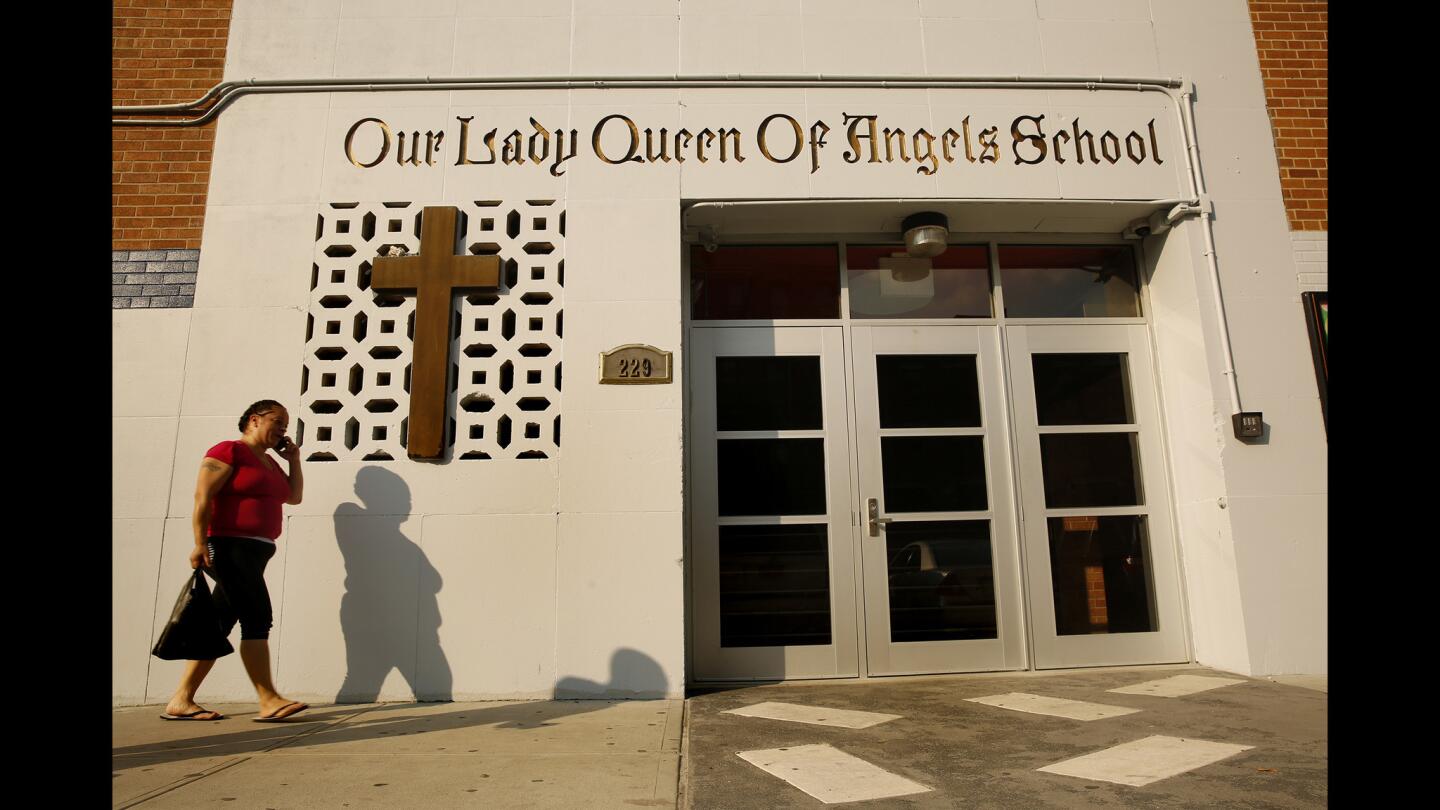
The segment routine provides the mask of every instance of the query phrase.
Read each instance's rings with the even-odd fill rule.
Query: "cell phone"
[[[288,436],[283,436],[276,445],[275,449],[282,452],[287,449],[290,443],[290,440]]]

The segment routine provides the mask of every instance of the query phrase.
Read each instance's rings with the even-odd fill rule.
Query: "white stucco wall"
[[[1234,439],[1208,277],[1197,278],[1213,402],[1225,486],[1224,497],[1229,532],[1212,533],[1212,520],[1197,516],[1192,538],[1182,537],[1187,561],[1204,555],[1209,561],[1190,573],[1197,659],[1205,663],[1250,674],[1325,673],[1327,656],[1327,449],[1304,318],[1294,280],[1296,271],[1257,60],[1243,2],[1200,7],[1155,4],[1155,26],[1161,72],[1187,74],[1196,84],[1196,127],[1206,185],[1215,209],[1214,238],[1242,408],[1264,413],[1266,437],[1249,443]],[[1193,602],[1201,580],[1226,583],[1233,571],[1238,585],[1244,633],[1225,618],[1233,613],[1219,607],[1203,611]],[[1185,226],[1195,273],[1204,273],[1203,242],[1194,224]],[[1219,507],[1208,491],[1190,492],[1196,512]],[[1181,456],[1172,460],[1177,469],[1209,463]]]
[[[696,90],[692,89],[301,94],[245,97],[220,116],[194,310],[119,311],[114,314],[115,702],[161,702],[173,689],[180,665],[144,656],[183,579],[195,468],[206,447],[234,435],[236,417],[250,401],[271,396],[297,407],[317,209],[328,202],[402,200],[424,204],[551,198],[567,212],[562,446],[556,459],[306,464],[306,502],[292,508],[268,575],[277,614],[272,638],[279,688],[301,699],[334,700],[350,687],[382,699],[536,697],[564,694],[678,697],[684,690],[681,287],[681,199],[892,197],[1160,198],[1184,196],[1183,163],[1171,106],[1163,95],[1015,90]],[[238,1],[233,13],[226,79],[347,76],[672,74],[681,73],[1172,75],[1196,81],[1199,142],[1216,215],[1215,234],[1244,407],[1265,412],[1268,439],[1250,446],[1233,439],[1199,224],[1192,220],[1148,244],[1157,354],[1195,655],[1203,663],[1252,674],[1325,671],[1325,448],[1264,100],[1244,1],[1042,3],[587,0],[552,2],[271,3]],[[1168,163],[1085,173],[1072,166],[944,166],[932,177],[900,165],[844,165],[842,114],[864,110],[903,127],[942,130],[967,114],[998,123],[1040,109],[1057,129],[1074,116],[1133,129],[1159,114]],[[745,163],[606,165],[588,153],[590,130],[602,116],[623,112],[643,127],[753,126],[775,111],[832,124],[823,170],[761,160],[747,140]],[[339,146],[354,121],[375,115],[397,130],[453,129],[457,114],[506,132],[536,120],[580,131],[582,149],[561,178],[535,166],[453,166],[454,151],[434,167],[353,167]],[[676,385],[599,386],[592,365],[601,350],[638,342],[677,352]],[[214,700],[251,695],[237,661],[221,663],[205,687]],[[347,585],[344,553],[365,561]]]

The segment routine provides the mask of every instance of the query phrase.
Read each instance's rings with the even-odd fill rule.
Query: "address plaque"
[[[668,384],[672,382],[672,354],[644,344],[628,344],[600,354],[600,384]]]

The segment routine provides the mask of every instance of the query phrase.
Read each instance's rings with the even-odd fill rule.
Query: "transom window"
[[[797,245],[725,245],[709,251],[698,245],[691,247],[691,318],[696,321],[727,320],[827,320],[844,318],[845,301],[850,319],[1119,318],[1138,318],[1141,314],[1137,265],[1133,246],[1126,244],[1064,245],[959,244],[932,258],[911,258],[900,244],[831,244]]]

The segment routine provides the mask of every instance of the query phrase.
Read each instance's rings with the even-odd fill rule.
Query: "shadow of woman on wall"
[[[441,622],[437,599],[443,580],[418,545],[410,540],[399,527],[410,517],[411,499],[409,487],[397,474],[381,467],[365,467],[357,473],[354,491],[360,502],[339,504],[333,516],[335,533],[346,571],[345,592],[341,599],[340,618],[346,646],[347,673],[335,699],[336,703],[368,703],[378,701],[392,668],[405,679],[416,701],[447,701],[452,699],[452,674],[437,633]],[[402,696],[392,689],[385,697],[393,700]]]

